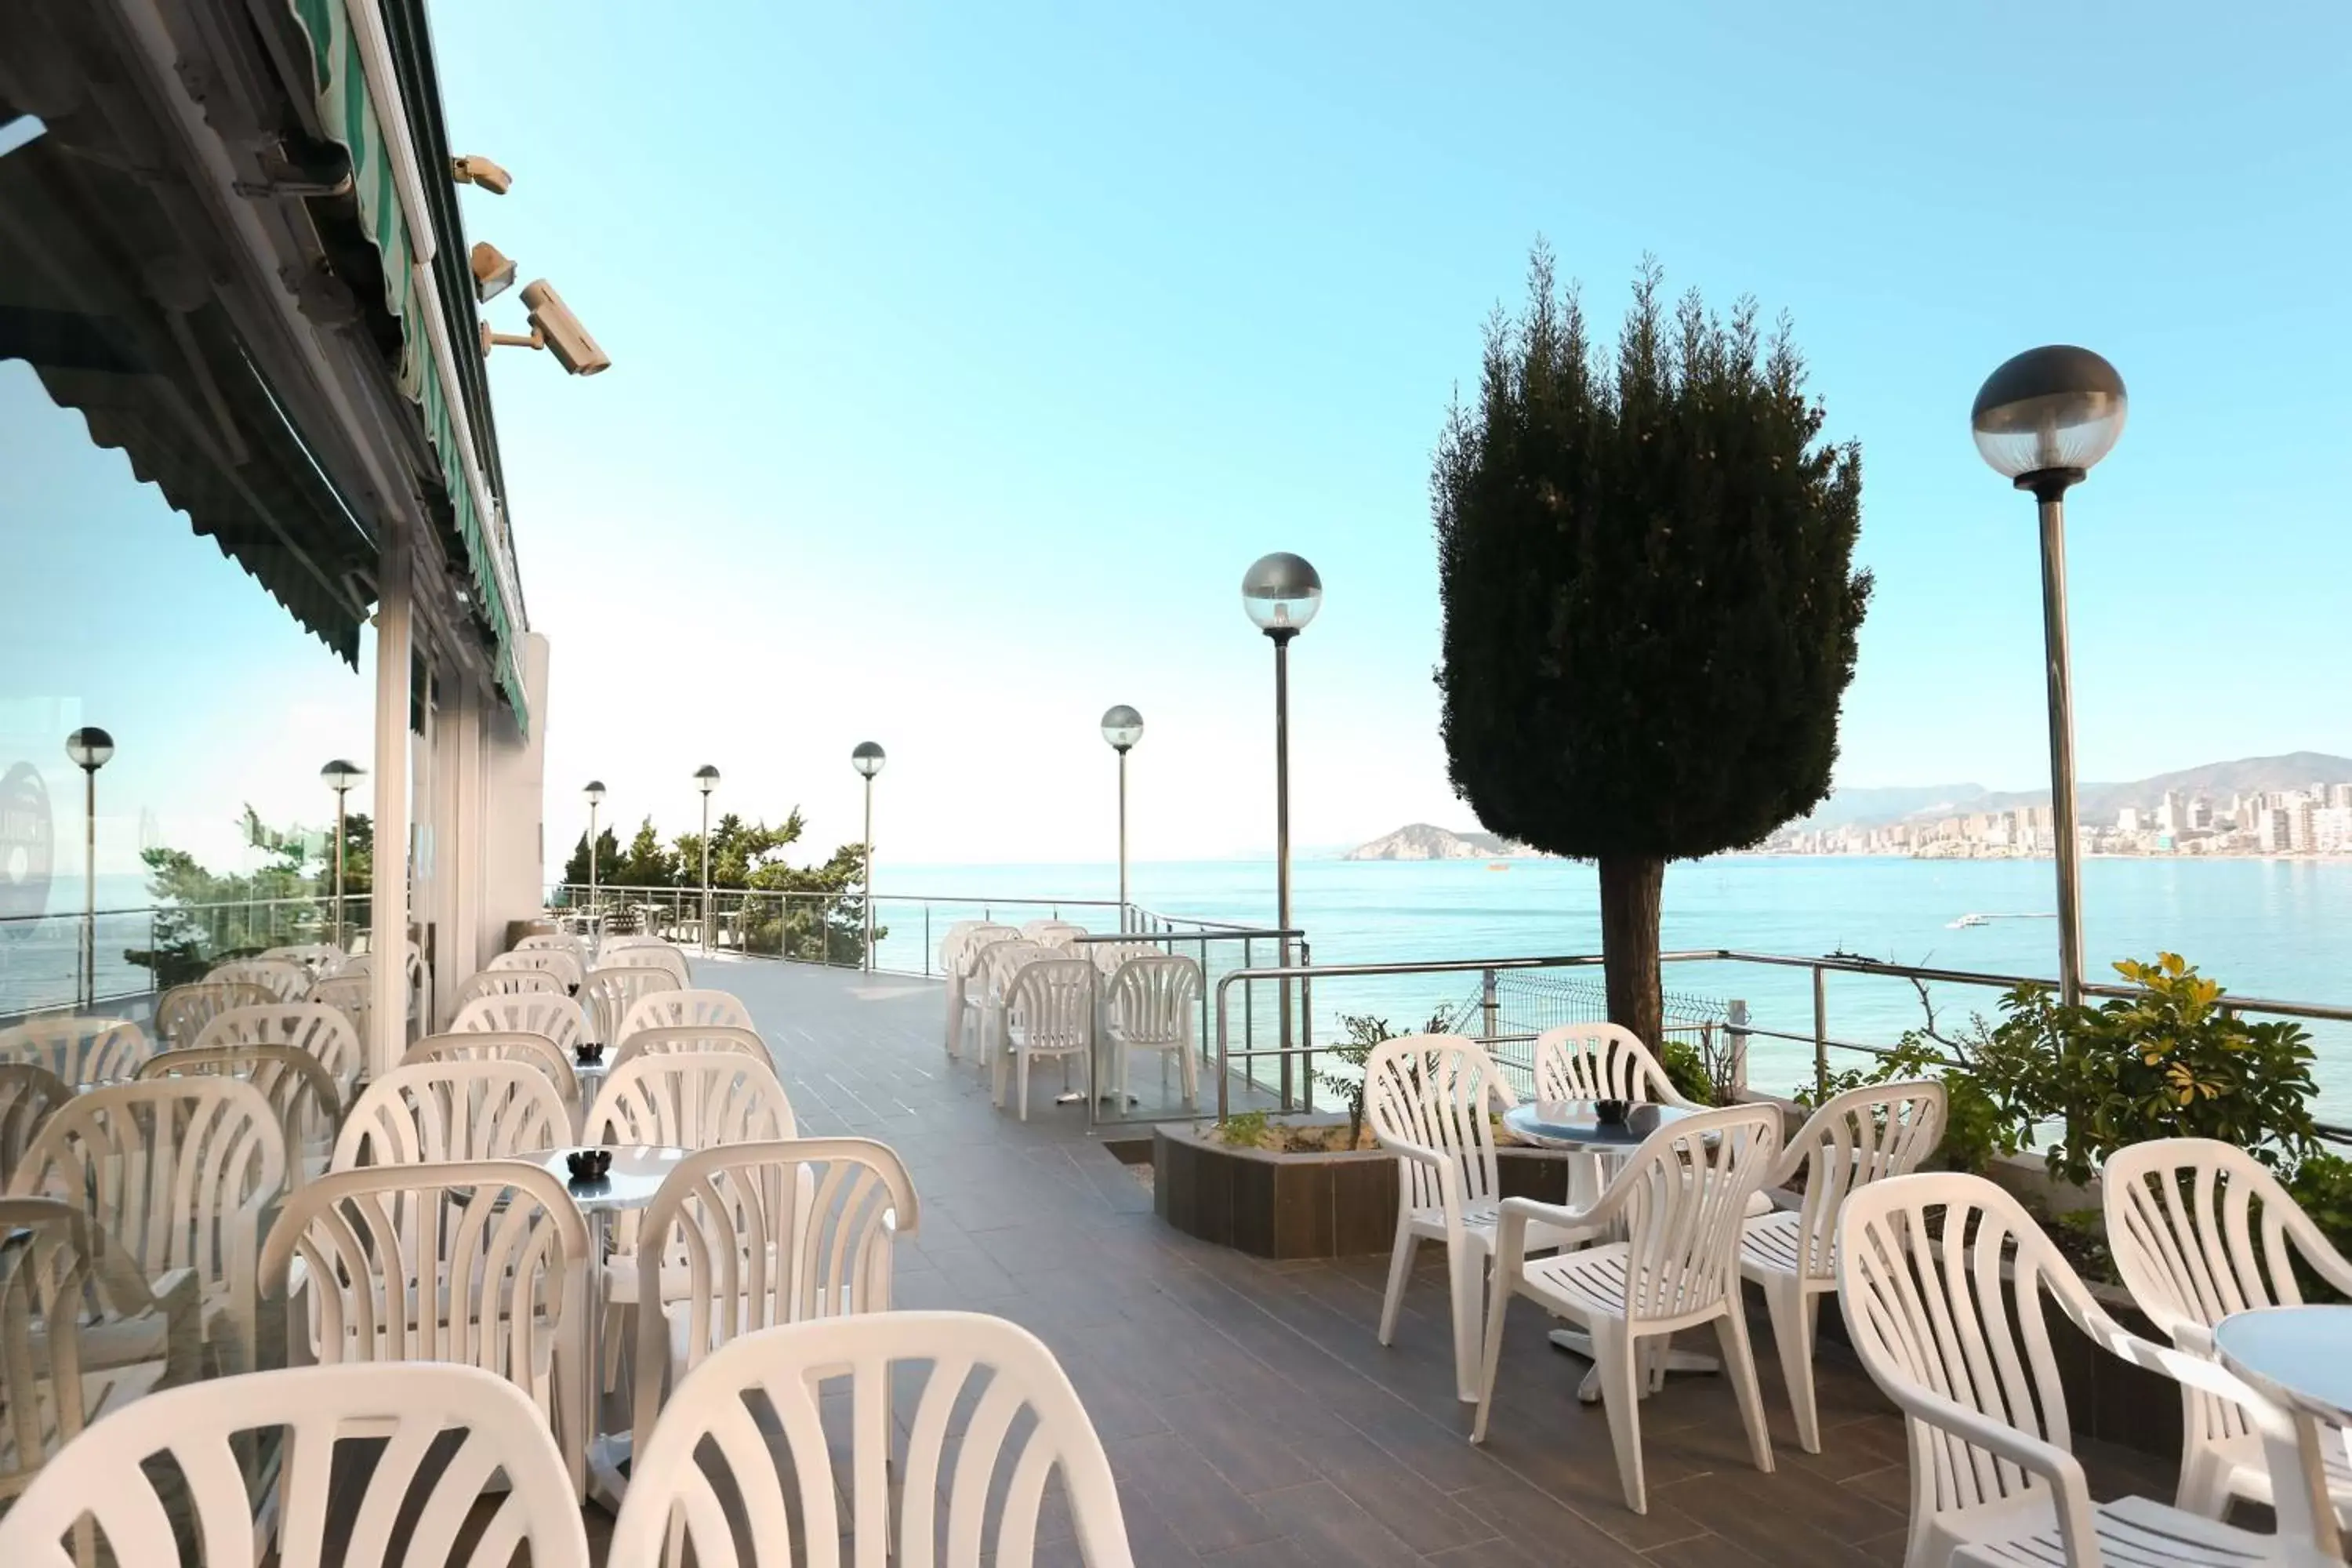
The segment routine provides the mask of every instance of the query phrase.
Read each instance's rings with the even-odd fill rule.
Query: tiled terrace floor
[[[940,1047],[941,991],[936,983],[725,960],[696,963],[699,981],[740,994],[772,1047],[804,1133],[849,1133],[888,1142],[908,1163],[923,1204],[919,1237],[901,1245],[898,1304],[989,1311],[1024,1323],[1054,1348],[1109,1449],[1139,1564],[1599,1564],[1899,1563],[1907,1496],[1903,1432],[1891,1410],[1843,1347],[1824,1343],[1818,1360],[1825,1452],[1809,1457],[1796,1446],[1761,1310],[1752,1315],[1778,1473],[1750,1467],[1729,1387],[1719,1377],[1677,1376],[1643,1409],[1650,1512],[1624,1509],[1604,1416],[1573,1397],[1586,1363],[1550,1348],[1531,1304],[1514,1309],[1503,1361],[1503,1393],[1484,1449],[1467,1444],[1469,1411],[1454,1398],[1441,1249],[1425,1247],[1393,1349],[1373,1338],[1385,1258],[1273,1266],[1178,1235],[1156,1220],[1144,1188],[1085,1130],[1082,1107],[1055,1108],[1042,1085],[1026,1127],[993,1109],[974,1068],[951,1068]],[[2136,1455],[2088,1453],[2096,1487],[2170,1494],[2171,1476]],[[1041,1561],[1076,1561],[1066,1541],[1041,1552]]]

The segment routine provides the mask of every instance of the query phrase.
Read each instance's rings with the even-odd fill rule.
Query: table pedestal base
[[[1719,1373],[1720,1360],[1711,1355],[1669,1348],[1664,1348],[1662,1370],[1666,1373]],[[1560,1327],[1550,1331],[1549,1338],[1555,1347],[1591,1361],[1596,1359],[1591,1337],[1585,1331]],[[1597,1365],[1589,1370],[1578,1389],[1578,1400],[1587,1405],[1598,1403],[1601,1397]],[[1643,1379],[1642,1387],[1646,1397],[1647,1383]]]
[[[587,1457],[587,1479],[589,1499],[615,1514],[626,1491],[628,1479],[625,1470],[632,1454],[633,1434],[604,1434],[591,1439]]]

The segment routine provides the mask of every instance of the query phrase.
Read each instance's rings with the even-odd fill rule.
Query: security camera
[[[609,368],[611,361],[551,286],[543,278],[523,288],[521,294],[535,332],[568,372],[576,375],[593,375]]]
[[[469,261],[478,301],[486,302],[501,293],[514,283],[517,269],[515,262],[488,242],[478,242],[471,247]]]
[[[451,176],[457,183],[476,184],[493,195],[502,195],[509,190],[512,183],[511,175],[495,162],[478,155],[459,155],[451,159]]]

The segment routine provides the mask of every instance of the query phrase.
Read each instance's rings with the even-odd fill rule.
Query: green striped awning
[[[499,520],[483,514],[493,504],[485,477],[457,433],[425,317],[427,306],[416,294],[416,255],[396,191],[384,116],[373,99],[343,0],[289,0],[310,43],[318,107],[326,132],[348,150],[360,217],[382,258],[386,306],[400,322],[404,345],[397,372],[399,387],[419,408],[425,436],[439,462],[453,521],[494,650],[499,684],[520,723],[529,728],[526,702],[518,663],[513,563]],[[453,352],[465,353],[472,341],[453,343]]]

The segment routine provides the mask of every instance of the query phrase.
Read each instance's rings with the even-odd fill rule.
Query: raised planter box
[[[1161,1219],[1185,1234],[1265,1258],[1289,1259],[1386,1253],[1393,1244],[1400,1193],[1395,1156],[1381,1151],[1286,1153],[1226,1146],[1214,1137],[1207,1124],[1156,1127],[1152,1145],[1155,1209]],[[1506,1149],[1497,1167],[1503,1194],[1565,1202],[1567,1164],[1557,1158],[1532,1157]]]

